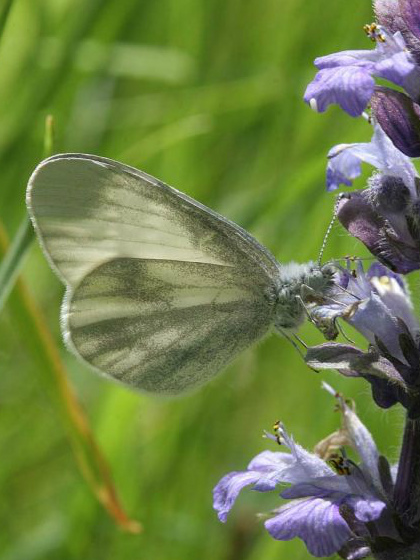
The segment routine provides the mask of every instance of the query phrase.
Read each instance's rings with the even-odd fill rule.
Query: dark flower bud
[[[413,201],[406,186],[398,184],[399,178],[378,174],[372,181],[370,187],[359,192],[349,193],[339,201],[337,216],[342,225],[348,230],[351,235],[362,241],[372,254],[393,271],[404,274],[420,268],[420,245],[419,241],[420,205],[417,200]]]
[[[411,204],[407,213],[407,223],[410,234],[414,240],[416,240],[418,245],[420,245],[420,199],[418,199]]]
[[[412,33],[414,37],[420,40],[420,0],[400,0],[399,3],[401,14],[408,29]]]
[[[392,213],[404,212],[406,209],[410,200],[410,191],[401,178],[387,175],[377,174],[372,177],[370,184],[372,192],[370,197],[373,204],[377,209],[386,216],[387,214]]]
[[[396,147],[405,154],[411,157],[420,157],[420,106],[412,101],[406,94],[384,87],[377,87],[372,97],[371,102],[372,110],[375,118]]]
[[[420,0],[375,0],[374,5],[376,18],[378,23],[393,33],[399,32],[401,33],[410,52],[418,64],[420,64]]]
[[[404,19],[402,17],[400,7],[400,2],[393,0],[374,0],[374,9],[377,22],[384,27],[393,33],[400,31],[405,30],[406,26]]]

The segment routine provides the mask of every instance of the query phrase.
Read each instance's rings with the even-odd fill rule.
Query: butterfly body
[[[302,285],[319,294],[326,293],[331,282],[331,269],[312,264],[283,266],[245,230],[181,192],[138,170],[106,158],[83,154],[59,154],[40,163],[29,180],[27,196],[28,209],[46,257],[67,288],[62,308],[62,328],[65,341],[71,350],[98,371],[133,387],[148,391],[171,394],[180,392],[203,383],[222,369],[239,353],[274,329],[296,329],[306,317],[301,298]]]
[[[321,267],[313,262],[303,264],[291,263],[286,265],[282,265],[280,270],[279,287],[276,298],[277,310],[275,321],[276,328],[281,331],[286,330],[290,330],[295,331],[304,321],[307,315],[305,304],[308,303],[308,295],[313,297],[318,294],[321,297],[326,297],[333,284],[335,271],[334,267],[328,264]]]

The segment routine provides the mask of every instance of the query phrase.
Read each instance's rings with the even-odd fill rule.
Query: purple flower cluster
[[[398,402],[406,408],[410,418],[418,418],[420,414],[420,400],[418,395],[420,384],[420,328],[403,278],[378,263],[374,263],[365,274],[360,260],[354,269],[348,268],[342,269],[331,298],[331,302],[315,306],[312,312],[312,318],[322,332],[330,339],[334,339],[338,334],[336,323],[340,318],[351,325],[365,338],[368,345],[367,351],[358,348],[351,344],[329,342],[308,349],[306,359],[308,364],[317,369],[336,369],[345,376],[363,377],[371,384],[374,399],[377,405],[383,408],[388,408]]]
[[[420,13],[418,0],[376,0],[375,5],[376,23],[364,26],[366,33],[376,45],[373,50],[344,51],[317,58],[315,64],[319,71],[313,81],[308,85],[304,98],[316,111],[324,112],[330,104],[336,104],[353,117],[361,115],[370,102],[376,120],[398,148],[410,157],[420,157],[420,129],[419,120],[420,108],[418,104],[420,100]],[[375,78],[382,78],[404,89],[403,93],[392,88],[375,85]]]
[[[350,115],[355,117],[361,115],[370,101],[375,89],[375,77],[386,79],[403,88],[417,99],[420,93],[418,86],[420,70],[417,66],[414,58],[408,51],[403,37],[400,31],[392,33],[381,26],[374,24],[366,27],[367,34],[376,42],[376,48],[372,50],[357,50],[345,51],[317,58],[315,64],[319,71],[314,79],[307,87],[304,98],[317,111],[324,112],[330,104],[337,104]]]
[[[353,410],[340,395],[324,384],[325,388],[336,397],[342,416],[342,425],[339,431],[335,432],[318,445],[315,453],[308,452],[295,442],[280,422],[275,425],[276,436],[266,435],[286,447],[290,452],[263,451],[252,460],[245,471],[232,472],[221,479],[214,490],[214,506],[221,521],[225,522],[228,514],[243,487],[252,485],[254,490],[261,492],[273,491],[279,486],[289,485],[279,493],[287,502],[275,511],[265,523],[266,529],[275,540],[288,540],[298,537],[304,541],[310,553],[316,557],[325,557],[337,552],[344,553],[346,558],[363,558],[370,554],[371,534],[392,539],[399,535],[393,521],[390,492],[393,484],[390,468],[386,460],[380,457],[372,436]],[[360,457],[360,465],[348,458],[342,449],[341,454],[335,453],[338,444],[350,446]]]
[[[320,443],[311,454],[296,443],[280,422],[275,424],[275,435],[265,434],[289,452],[264,451],[253,459],[246,470],[233,472],[223,477],[214,489],[214,507],[223,523],[241,490],[248,485],[258,492],[276,491],[281,486],[280,497],[285,501],[265,522],[266,529],[275,540],[288,540],[297,537],[304,541],[312,556],[323,557],[336,553],[346,560],[355,560],[372,556],[378,560],[412,560],[420,558],[420,324],[415,314],[404,275],[420,268],[420,178],[411,159],[420,156],[420,0],[375,0],[376,23],[365,26],[366,33],[375,44],[374,49],[340,52],[315,59],[317,74],[306,90],[304,100],[316,111],[323,112],[332,104],[337,104],[352,117],[363,116],[372,126],[370,142],[336,145],[329,151],[326,175],[327,191],[334,191],[342,185],[349,187],[360,174],[363,162],[375,168],[364,189],[339,194],[336,205],[337,218],[350,234],[362,242],[377,261],[365,270],[360,260],[349,261],[345,267],[334,263],[334,284],[327,294],[312,293],[301,300],[311,321],[327,341],[307,349],[305,360],[314,369],[334,369],[346,377],[357,377],[369,382],[375,404],[385,409],[399,403],[406,412],[406,422],[399,462],[392,469],[384,457],[380,456],[372,437],[349,404],[329,387],[324,387],[335,396],[342,415],[342,427]],[[365,342],[359,347],[346,335],[347,324],[362,336]],[[351,447],[360,460],[356,463],[347,456],[345,447]],[[400,90],[375,84],[377,78],[388,81]]]

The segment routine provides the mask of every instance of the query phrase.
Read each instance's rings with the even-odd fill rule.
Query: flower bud
[[[381,127],[399,150],[410,157],[420,157],[420,106],[412,101],[406,94],[384,87],[377,87],[372,97],[371,102],[372,110],[376,120],[378,121]]]

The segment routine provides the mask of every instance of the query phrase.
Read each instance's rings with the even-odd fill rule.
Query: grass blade
[[[34,238],[34,232],[29,217],[26,215],[20,226],[16,235],[0,266],[0,313],[15,283],[25,255]]]
[[[0,38],[3,34],[3,32],[7,22],[8,18],[13,2],[13,0],[6,0],[3,6],[0,11]]]
[[[76,459],[83,475],[98,500],[120,527],[124,530],[131,533],[139,533],[142,528],[138,522],[129,518],[120,504],[107,463],[100,450],[91,431],[88,420],[68,380],[66,370],[43,316],[22,281],[18,279],[16,283],[16,297],[9,300],[12,306],[13,316],[18,323],[16,327],[27,336],[28,347],[39,364],[39,370],[43,375],[42,381],[69,436]],[[6,253],[8,244],[4,229],[0,223],[0,253]],[[15,275],[18,268],[14,267]]]

